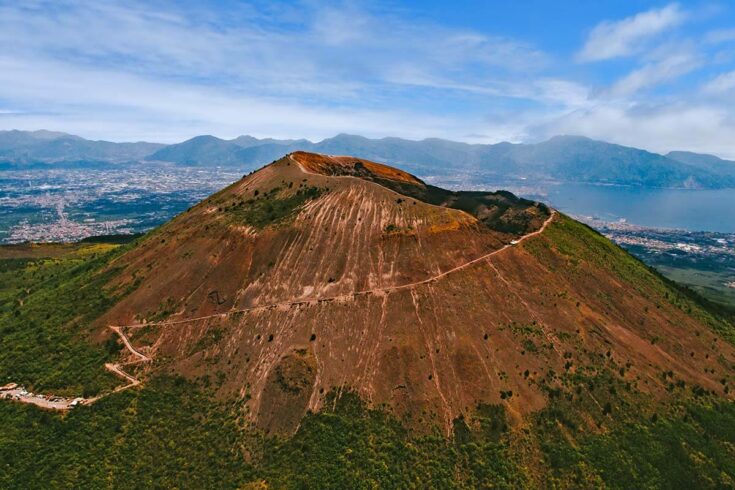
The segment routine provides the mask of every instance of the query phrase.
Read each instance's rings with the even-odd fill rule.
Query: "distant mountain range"
[[[347,154],[382,162],[393,162],[421,176],[437,176],[461,173],[506,179],[526,179],[531,182],[546,181],[578,182],[595,184],[679,188],[735,188],[735,162],[720,159],[716,156],[677,151],[662,155],[642,150],[576,136],[556,136],[547,141],[534,144],[470,144],[439,139],[428,139],[417,141],[394,138],[371,139],[359,136],[342,134],[321,141],[262,139],[246,136],[226,140],[207,135],[199,136],[177,144],[167,145],[146,142],[120,143],[88,140],[64,133],[45,131],[14,131],[0,131],[0,169],[43,167],[50,164],[69,166],[102,166],[113,163],[148,162],[157,161],[189,166],[214,166],[237,167],[245,171],[250,171],[293,151],[302,150],[330,154]]]
[[[69,134],[42,130],[29,132],[25,131],[11,130],[13,131],[0,131],[0,164],[30,165],[44,163],[98,162],[113,163],[140,160],[164,147],[163,144],[143,142],[129,143],[117,143],[105,141],[93,141]]]

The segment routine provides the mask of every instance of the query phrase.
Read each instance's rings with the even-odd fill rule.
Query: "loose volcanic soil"
[[[449,431],[455,418],[470,414],[481,403],[504,404],[516,421],[546,405],[548,394],[541,381],[551,370],[560,373],[616,362],[625,380],[653,398],[670,397],[663,373],[723,394],[722,376],[731,376],[735,352],[695,315],[672,303],[660,279],[638,265],[618,265],[628,255],[610,244],[593,251],[598,235],[541,205],[503,193],[453,193],[428,186],[412,175],[387,166],[350,157],[335,157],[297,152],[257,171],[187,211],[148,236],[110,266],[122,269],[110,286],[137,284],[137,288],[98,320],[100,340],[111,333],[107,325],[124,325],[133,344],[150,346],[144,352],[155,360],[151,369],[169,370],[192,378],[209,376],[221,397],[240,396],[249,419],[270,433],[293,432],[307,410],[318,411],[330,392],[355,391],[372,406],[385,408],[414,428],[438,424]]]

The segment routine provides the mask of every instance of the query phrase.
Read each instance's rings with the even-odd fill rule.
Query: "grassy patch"
[[[689,287],[706,298],[735,310],[735,288],[725,285],[734,279],[732,271],[726,270],[709,271],[700,269],[671,266],[657,265],[656,267],[665,277]]]
[[[665,278],[655,270],[589,227],[560,214],[558,219],[547,228],[542,239],[525,241],[522,246],[544,263],[553,263],[551,247],[567,258],[567,266],[556,272],[571,276],[584,274],[584,267],[594,266],[609,271],[633,288],[642,297],[653,298],[656,302],[667,301],[707,325],[735,345],[735,328],[729,319],[732,313],[720,306],[713,304],[693,291]]]
[[[215,328],[217,327],[208,329],[200,339],[193,345],[189,351],[188,356],[193,354],[207,349],[217,344],[224,336],[224,330],[221,328]]]
[[[283,196],[284,187],[277,187],[266,193],[260,194],[250,199],[240,199],[230,203],[223,208],[231,222],[245,224],[260,229],[273,225],[284,223],[295,216],[298,209],[307,202],[320,196],[325,190],[315,187],[309,187],[301,188],[291,195]]]

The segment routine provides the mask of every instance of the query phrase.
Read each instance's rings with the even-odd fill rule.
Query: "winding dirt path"
[[[91,398],[70,398],[50,397],[29,393],[21,387],[15,387],[11,389],[0,388],[0,399],[7,399],[36,405],[42,408],[57,410],[68,410],[77,405],[89,405],[110,394],[117,393],[141,384],[141,380],[123,370],[123,366],[152,362],[152,358],[141,352],[134,347],[125,333],[123,329],[132,328],[141,328],[149,326],[163,327],[215,318],[222,318],[235,314],[270,309],[278,307],[313,304],[324,302],[342,301],[359,296],[373,294],[388,294],[392,292],[409,289],[435,282],[449,275],[471,267],[544,232],[547,227],[556,216],[556,211],[552,209],[550,215],[539,229],[511,242],[498,249],[453,268],[423,280],[401,285],[363,290],[335,296],[280,302],[227,311],[229,312],[178,320],[117,326],[111,325],[107,327],[119,336],[125,348],[136,360],[124,363],[105,363],[105,369],[126,380],[127,384],[119,386],[110,392]]]
[[[35,405],[42,408],[54,410],[68,410],[78,405],[89,405],[110,394],[117,393],[141,384],[140,380],[123,370],[123,366],[151,362],[152,358],[142,353],[133,347],[129,339],[123,330],[125,326],[109,326],[121,339],[126,349],[138,359],[124,363],[105,363],[105,369],[126,380],[128,383],[117,387],[110,392],[95,397],[87,398],[80,397],[68,398],[40,395],[29,392],[23,388],[12,383],[13,388],[7,389],[0,388],[0,399],[6,399]]]
[[[550,215],[539,229],[524,236],[498,249],[453,268],[423,280],[400,285],[375,288],[339,295],[307,299],[277,302],[238,309],[233,309],[226,312],[178,320],[125,325],[125,328],[141,328],[149,326],[162,327],[216,318],[221,318],[236,314],[282,307],[313,304],[324,302],[343,301],[358,296],[374,294],[385,294],[433,283],[451,274],[461,271],[490,258],[508,249],[519,245],[526,240],[542,233],[555,217],[556,211],[552,210]]]

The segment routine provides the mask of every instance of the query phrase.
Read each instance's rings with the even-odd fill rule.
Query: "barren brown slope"
[[[403,172],[356,159],[297,153],[271,164],[208,199],[155,232],[113,264],[124,269],[115,281],[139,286],[98,321],[101,325],[135,325],[145,320],[157,324],[129,330],[134,343],[148,344],[158,367],[214,382],[222,396],[241,396],[247,416],[264,430],[280,432],[293,430],[307,410],[319,410],[330,391],[355,391],[374,406],[385,406],[414,427],[436,422],[448,431],[454,418],[471,413],[481,403],[504,403],[518,419],[545,406],[550,395],[571,379],[611,371],[633,390],[661,399],[674,396],[671,385],[674,380],[724,394],[722,379],[731,379],[735,351],[712,330],[729,328],[683,298],[634,259],[586,227],[556,213],[542,233],[535,233],[550,216],[548,209],[504,194],[456,194],[431,187]]]

